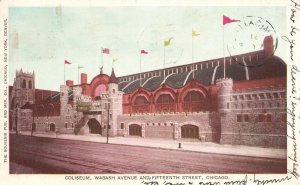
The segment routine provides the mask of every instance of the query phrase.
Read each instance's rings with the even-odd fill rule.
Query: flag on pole
[[[240,20],[231,19],[231,18],[224,15],[223,16],[223,25],[234,22],[240,22]]]
[[[171,43],[172,38],[168,38],[170,39],[164,41],[164,46],[169,46]]]
[[[141,54],[148,54],[148,52],[144,50],[141,50]]]
[[[192,30],[192,36],[195,37],[201,35],[198,33],[194,30]]]
[[[104,48],[103,50],[102,48],[102,53],[106,54],[110,54],[110,49],[106,48]]]
[[[71,62],[70,62],[66,60],[65,59],[64,64],[71,64]]]
[[[112,61],[113,63],[117,61],[119,59],[117,58],[113,58]]]
[[[78,65],[78,69],[84,68],[84,66]]]

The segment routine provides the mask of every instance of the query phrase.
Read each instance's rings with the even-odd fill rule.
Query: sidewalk
[[[236,155],[254,157],[261,157],[272,158],[285,159],[287,154],[287,149],[266,148],[249,146],[239,145],[224,145],[208,142],[179,141],[177,140],[151,138],[129,137],[109,137],[109,143],[112,144],[130,145],[139,146],[158,148],[177,150],[189,151],[220,154]],[[106,138],[98,135],[77,135],[65,134],[45,133],[34,133],[34,137],[43,137],[65,139],[73,140],[88,141],[106,143]],[[31,131],[22,131],[19,135],[31,135]],[[178,149],[178,143],[181,143],[182,148]],[[15,131],[10,133],[15,134]]]

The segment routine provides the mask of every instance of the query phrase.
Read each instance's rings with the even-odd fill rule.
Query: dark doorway
[[[129,135],[132,136],[142,136],[141,131],[142,130],[140,125],[135,124],[131,124],[129,127]]]
[[[199,139],[199,128],[197,126],[191,125],[185,125],[181,127],[181,138],[192,138]]]
[[[52,123],[50,125],[50,131],[53,131],[54,133],[55,129],[55,125],[56,124]]]
[[[95,119],[91,119],[87,124],[89,128],[90,133],[93,134],[102,134],[102,129],[100,123]]]
[[[34,122],[32,125],[32,131],[36,131],[36,124]]]

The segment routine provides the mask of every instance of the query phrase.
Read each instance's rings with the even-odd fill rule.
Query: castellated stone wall
[[[60,123],[60,116],[54,116],[50,117],[35,117],[34,123],[36,124],[36,131],[41,132],[50,132],[50,124],[54,124],[55,125],[53,133],[54,132],[58,129],[58,123]]]
[[[287,144],[286,135],[286,122],[280,122],[276,121],[268,123],[264,122],[258,122],[254,120],[257,118],[250,118],[255,121],[247,122],[237,122],[237,114],[233,113],[220,118],[222,122],[221,135],[221,144],[243,145],[258,146],[269,147],[282,148],[286,148]]]
[[[265,89],[233,91],[230,99],[231,111],[221,116],[221,121],[222,125],[221,132],[221,143],[226,144],[235,144],[269,147],[286,148],[287,144],[286,134],[287,132],[287,119],[286,96],[286,90],[283,88],[265,88]]]
[[[130,125],[135,124],[140,125],[142,129],[142,137],[153,138],[182,139],[182,127],[186,125],[192,125],[198,128],[199,135],[197,139],[203,141],[218,142],[220,133],[220,127],[218,117],[216,113],[201,112],[199,113],[192,113],[160,114],[144,114],[126,115],[122,115],[118,116],[118,135],[122,136],[126,136],[130,135],[129,129]]]

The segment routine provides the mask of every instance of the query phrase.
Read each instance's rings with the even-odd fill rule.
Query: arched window
[[[98,85],[94,92],[94,96],[96,97],[101,95],[103,92],[107,90],[106,86],[103,84],[99,84],[101,85]]]
[[[140,96],[136,97],[136,98],[134,102],[134,105],[144,105],[149,103],[145,97],[143,96]]]
[[[150,107],[149,104],[150,104],[146,98],[145,96],[140,95],[136,97],[133,102],[132,112],[135,113],[143,113],[148,112],[150,111]]]
[[[162,94],[162,96],[161,94],[157,100],[158,105],[159,104],[170,103],[174,103],[174,101],[170,94]]]
[[[161,94],[158,98],[156,102],[156,107],[155,105],[156,112],[176,112],[176,105],[175,101],[171,96],[170,94]]]
[[[201,93],[197,91],[189,91],[185,96],[183,100],[184,101],[182,105],[184,107],[182,107],[184,112],[195,112],[204,111],[208,109],[208,104],[207,106],[204,100],[205,100],[205,98],[202,93]]]
[[[22,88],[26,88],[26,80],[24,79],[22,83]]]
[[[28,84],[28,88],[31,89],[32,89],[32,81],[29,81]]]
[[[187,102],[195,102],[203,100],[204,98],[202,94],[196,91],[190,91],[190,93],[189,91],[185,97],[184,96],[184,101]]]

